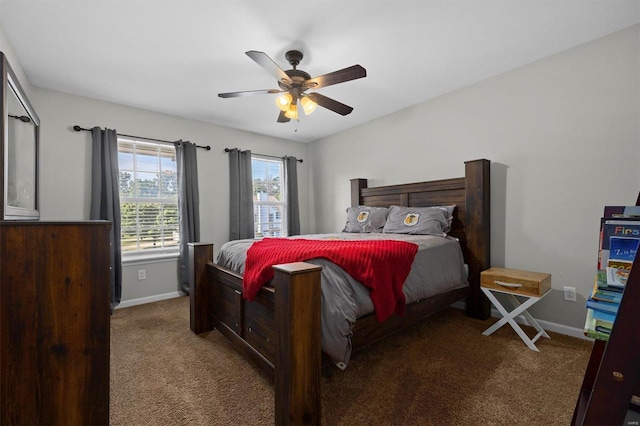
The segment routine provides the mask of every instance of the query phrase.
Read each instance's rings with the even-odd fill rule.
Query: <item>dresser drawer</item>
[[[485,288],[504,291],[515,294],[520,294],[526,296],[533,296],[537,297],[542,295],[551,289],[551,275],[547,273],[534,272],[503,268],[494,267],[481,272],[481,286]]]

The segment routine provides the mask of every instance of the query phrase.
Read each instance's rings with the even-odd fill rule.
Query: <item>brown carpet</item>
[[[529,350],[508,325],[489,337],[481,334],[495,319],[484,322],[468,318],[459,310],[450,308],[413,327],[387,339],[356,355],[344,373],[332,366],[322,381],[323,425],[569,425],[592,346],[590,342],[553,333],[550,338],[538,340],[539,353]],[[188,297],[180,298],[116,310],[111,321],[111,425],[273,425],[273,386],[270,379],[250,361],[234,350],[226,339],[215,331],[200,338],[190,332]],[[532,329],[524,328],[532,336]]]

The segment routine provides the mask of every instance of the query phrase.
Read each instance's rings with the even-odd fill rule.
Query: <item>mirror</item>
[[[39,120],[25,93],[19,83],[4,54],[0,53],[2,84],[1,92],[2,104],[2,115],[3,130],[1,139],[3,172],[2,174],[3,186],[2,220],[16,220],[39,219],[38,185],[39,147]]]

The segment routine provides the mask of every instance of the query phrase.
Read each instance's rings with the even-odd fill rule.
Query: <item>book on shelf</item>
[[[607,328],[602,326],[598,326],[596,323],[595,330],[596,332],[601,333],[608,335],[612,334],[611,333],[611,328]]]
[[[623,293],[624,288],[616,287],[612,287],[601,283],[600,274],[597,274],[594,280],[594,284],[591,292],[588,298],[588,302],[590,300],[596,302],[603,302],[618,305],[621,301]],[[612,309],[603,309],[608,312]]]
[[[621,260],[633,262],[640,244],[640,238],[635,238],[612,236],[609,240],[609,259],[617,260]]]
[[[620,303],[622,296],[622,292],[607,290],[600,288],[595,289],[590,297],[594,300],[611,303]]]
[[[607,273],[606,269],[596,271],[595,284],[596,287],[607,292],[620,293],[624,292],[624,286],[616,285],[609,285],[607,282]]]
[[[594,319],[595,320],[602,324],[608,324],[613,325],[614,321],[615,321],[616,315],[609,313],[600,311],[590,310],[592,311],[592,315]]]
[[[595,311],[591,309],[587,309],[587,313],[585,322],[584,333],[587,336],[592,338],[601,340],[608,341],[610,336],[610,328],[608,332],[603,330],[602,326],[597,326],[595,320],[594,315]]]
[[[586,306],[588,308],[595,310],[613,314],[617,314],[619,306],[619,303],[599,301],[594,299],[590,297],[587,301]]]
[[[628,279],[630,271],[640,243],[640,238],[634,238],[611,236],[609,242],[609,258],[607,261],[606,270],[607,284],[608,286],[624,288]]]
[[[623,238],[636,240],[640,240],[640,218],[626,218],[623,220],[607,218],[601,218],[601,225],[600,238],[598,256],[598,270],[606,269],[607,263],[611,255],[611,243],[613,239],[618,244],[625,244],[632,246],[633,242],[624,242],[619,239]],[[626,250],[631,250],[627,246]]]
[[[620,260],[615,260],[609,259],[607,262],[606,272],[607,280],[607,286],[612,287],[624,288],[627,282],[633,263],[632,261]]]
[[[604,206],[604,217],[614,217],[612,218],[621,217],[625,218],[634,217],[640,217],[640,206]]]

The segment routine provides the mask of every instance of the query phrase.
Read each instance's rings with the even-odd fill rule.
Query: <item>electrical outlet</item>
[[[140,270],[138,270],[138,280],[145,280],[146,278],[146,270],[142,269]]]
[[[576,288],[572,287],[564,286],[564,299],[565,301],[569,301],[576,302],[577,300]]]

